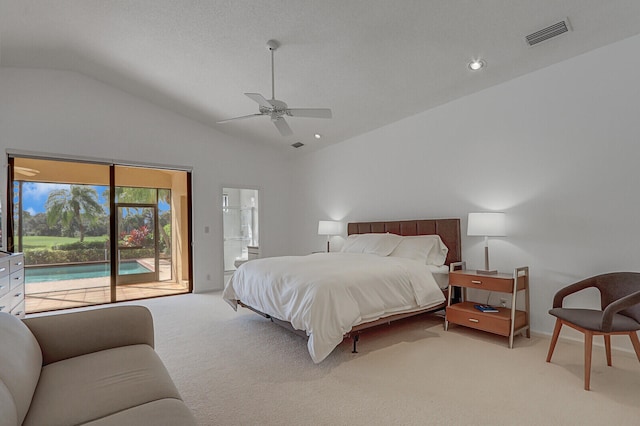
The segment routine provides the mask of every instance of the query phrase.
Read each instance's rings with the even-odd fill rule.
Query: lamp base
[[[494,275],[498,273],[498,271],[496,270],[476,270],[477,275],[478,274],[489,275]]]

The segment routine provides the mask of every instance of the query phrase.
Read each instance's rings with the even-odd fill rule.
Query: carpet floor
[[[559,340],[552,363],[545,362],[550,338],[544,336],[516,337],[513,350],[508,349],[506,338],[455,326],[445,333],[442,318],[434,315],[405,320],[388,327],[381,327],[362,335],[357,354],[351,354],[351,341],[344,341],[319,365],[312,362],[306,348],[306,340],[245,309],[234,312],[221,298],[220,293],[173,296],[134,302],[149,307],[154,317],[157,349],[182,395],[202,425],[543,425],[640,425],[640,364],[633,353],[613,352],[613,367],[607,367],[603,348],[594,347],[591,391],[583,391],[583,346],[579,343]]]

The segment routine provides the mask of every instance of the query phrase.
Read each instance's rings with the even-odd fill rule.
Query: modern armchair
[[[619,272],[600,275],[589,278],[568,286],[557,292],[554,298],[553,308],[548,312],[557,318],[546,361],[550,363],[561,329],[564,324],[585,334],[584,359],[584,390],[590,390],[590,378],[592,345],[593,335],[604,335],[607,365],[611,367],[611,335],[628,335],[630,338],[639,361],[640,361],[640,341],[636,332],[640,329],[640,273],[624,272]],[[572,294],[590,287],[595,287],[600,291],[601,299],[601,310],[570,308],[563,308],[563,299]]]

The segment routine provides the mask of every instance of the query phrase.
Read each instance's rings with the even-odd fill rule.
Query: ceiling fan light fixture
[[[477,71],[485,67],[486,66],[486,62],[484,60],[480,59],[476,59],[469,62],[468,67],[469,69],[473,71]]]

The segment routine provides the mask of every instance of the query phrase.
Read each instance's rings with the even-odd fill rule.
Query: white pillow
[[[436,242],[432,248],[427,258],[427,265],[433,265],[440,266],[444,264],[446,260],[448,252],[448,247],[444,244],[439,235],[431,235],[431,237],[434,237]]]
[[[388,256],[397,246],[401,242],[403,237],[395,234],[371,233],[373,234],[353,234],[348,237],[342,249],[342,252],[351,253],[356,253],[375,254],[381,256]]]
[[[402,238],[402,240],[389,256],[396,257],[406,258],[420,261],[426,264],[430,252],[436,242],[434,238],[424,238],[421,236],[407,236]]]
[[[419,236],[404,236],[402,240],[390,255],[390,256],[407,258],[421,261],[429,265],[434,265],[439,266],[443,265],[446,260],[448,249],[441,239],[439,235],[421,235]]]

